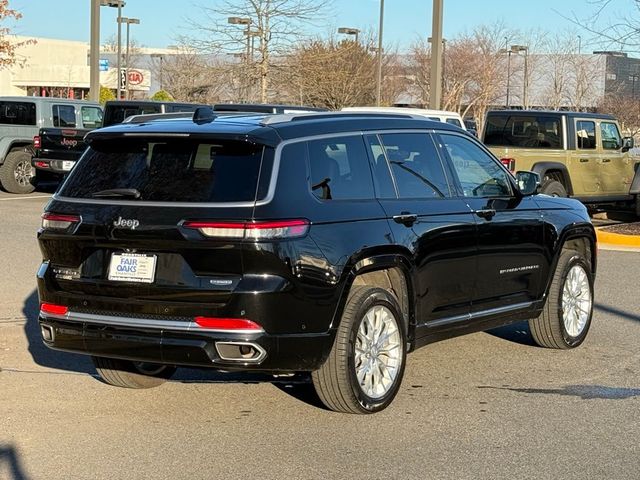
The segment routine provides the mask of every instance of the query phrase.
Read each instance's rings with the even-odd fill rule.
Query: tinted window
[[[462,127],[461,123],[458,119],[452,118],[447,118],[446,121],[446,123],[454,125],[458,127]]]
[[[361,135],[346,137],[339,137],[331,139],[314,140],[307,143],[308,149],[311,186],[311,190],[316,197],[326,200],[337,199],[367,199],[374,198],[372,181],[365,146]]]
[[[102,118],[103,114],[101,109],[97,107],[90,107],[83,106],[81,109],[82,122],[84,128],[99,128],[102,124]]]
[[[112,189],[138,189],[142,201],[213,202],[228,202],[251,201],[255,199],[263,151],[263,147],[236,141],[227,141],[200,143],[191,141],[153,142],[142,140],[121,140],[117,141],[94,141],[60,191],[63,196],[89,198],[96,192]],[[264,177],[268,179],[271,173],[264,171]],[[272,155],[272,149],[267,149],[265,154]],[[129,200],[125,197],[112,197],[116,201],[123,198]]]
[[[511,190],[507,174],[494,158],[489,155],[480,147],[467,138],[457,135],[441,134],[440,136],[443,146],[451,161],[465,196],[476,197],[485,197],[511,195]]]
[[[441,161],[430,135],[421,133],[409,133],[405,134],[387,134],[381,135],[385,153],[393,174],[398,192],[399,198],[439,198],[448,197],[450,194],[448,185]]]
[[[562,135],[562,125],[560,116],[546,115],[525,115],[491,114],[487,117],[484,138],[484,143],[489,146],[516,146],[526,148],[552,148],[559,149],[563,148]]]
[[[616,124],[608,122],[601,122],[601,134],[603,149],[609,149],[616,150],[622,147],[622,139],[619,132]]]
[[[0,104],[0,124],[23,125],[36,125],[36,107],[34,103],[30,102],[18,102],[2,101]]]
[[[131,105],[110,105],[106,108],[105,113],[104,125],[107,126],[114,124],[121,123],[127,118],[134,115],[161,113],[161,106],[156,104],[150,104],[148,105],[137,106]]]
[[[168,104],[164,106],[167,113],[172,112],[194,112],[197,108],[201,106],[202,105],[182,104]],[[149,113],[151,112],[147,112],[145,113]]]
[[[596,149],[595,126],[595,122],[591,121],[576,121],[576,144],[578,149]]]
[[[378,198],[397,198],[396,193],[388,164],[384,154],[384,150],[377,135],[369,135],[366,137],[370,148],[371,156],[373,162],[372,167],[374,183]]]
[[[54,127],[70,127],[74,128],[76,126],[75,109],[74,105],[53,105],[52,108],[53,123]]]

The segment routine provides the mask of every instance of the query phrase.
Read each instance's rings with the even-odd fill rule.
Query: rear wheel
[[[35,188],[35,170],[31,164],[31,155],[24,151],[14,150],[7,155],[4,162],[0,167],[0,182],[5,190],[10,193],[23,194],[31,193]]]
[[[549,348],[564,349],[574,348],[580,345],[586,337],[591,323],[593,304],[593,284],[591,270],[587,261],[582,254],[573,250],[564,250],[561,255],[556,268],[547,300],[542,313],[538,318],[529,320],[530,329],[534,340],[538,345]]]
[[[550,196],[563,197],[567,197],[567,192],[563,185],[556,180],[547,179],[541,186],[539,192]]]
[[[390,293],[380,288],[361,286],[353,289],[347,302],[329,358],[319,370],[312,372],[312,378],[315,389],[322,402],[329,408],[335,411],[349,413],[374,413],[387,407],[398,392],[404,372],[406,353],[406,335],[398,303]]]
[[[125,360],[93,356],[92,359],[98,374],[105,383],[115,386],[127,388],[142,389],[155,387],[162,384],[173,375],[176,370],[174,366],[143,362],[136,362]]]

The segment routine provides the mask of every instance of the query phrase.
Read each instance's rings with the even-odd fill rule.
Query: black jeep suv
[[[169,119],[119,125],[88,133],[88,150],[46,208],[38,237],[44,260],[38,272],[41,332],[45,343],[54,349],[90,354],[105,383],[138,389],[160,384],[180,365],[275,373],[310,372],[317,394],[328,407],[341,412],[368,413],[386,408],[398,391],[406,363],[406,353],[430,342],[528,319],[534,340],[543,347],[574,348],[583,342],[591,322],[597,241],[586,210],[577,200],[536,195],[539,179],[535,173],[520,172],[514,176],[480,143],[459,128],[409,115],[346,113],[218,116],[203,108],[190,119]]]

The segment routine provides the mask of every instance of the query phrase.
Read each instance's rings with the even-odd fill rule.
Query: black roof
[[[220,138],[243,140],[275,146],[284,140],[310,136],[345,132],[390,129],[433,129],[463,132],[459,127],[421,117],[403,114],[368,113],[355,112],[329,112],[325,113],[289,115],[265,115],[249,113],[245,115],[215,115],[211,121],[195,122],[189,118],[158,119],[147,122],[119,124],[91,131],[86,138],[88,143],[97,139],[132,137],[159,136],[168,138],[189,136],[193,137],[214,135]]]
[[[105,107],[108,105],[133,106],[156,105],[189,105],[210,106],[205,104],[192,102],[161,101],[151,100],[110,100],[105,103]]]
[[[556,110],[526,110],[504,109],[502,110],[491,110],[487,112],[487,116],[496,114],[516,116],[548,115],[554,115],[559,116],[563,115],[571,118],[575,117],[613,120],[617,119],[612,115],[608,114],[584,112]]]

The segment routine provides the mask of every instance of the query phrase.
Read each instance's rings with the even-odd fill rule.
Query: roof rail
[[[303,120],[312,120],[338,118],[387,118],[410,119],[415,119],[424,120],[423,116],[406,113],[366,112],[340,111],[333,112],[320,112],[306,113],[284,114],[271,115],[264,118],[259,124],[266,125]]]
[[[193,112],[173,112],[169,113],[162,113],[140,114],[130,116],[125,119],[122,123],[130,123],[137,124],[155,120],[165,120],[181,118],[190,118],[193,116]]]

